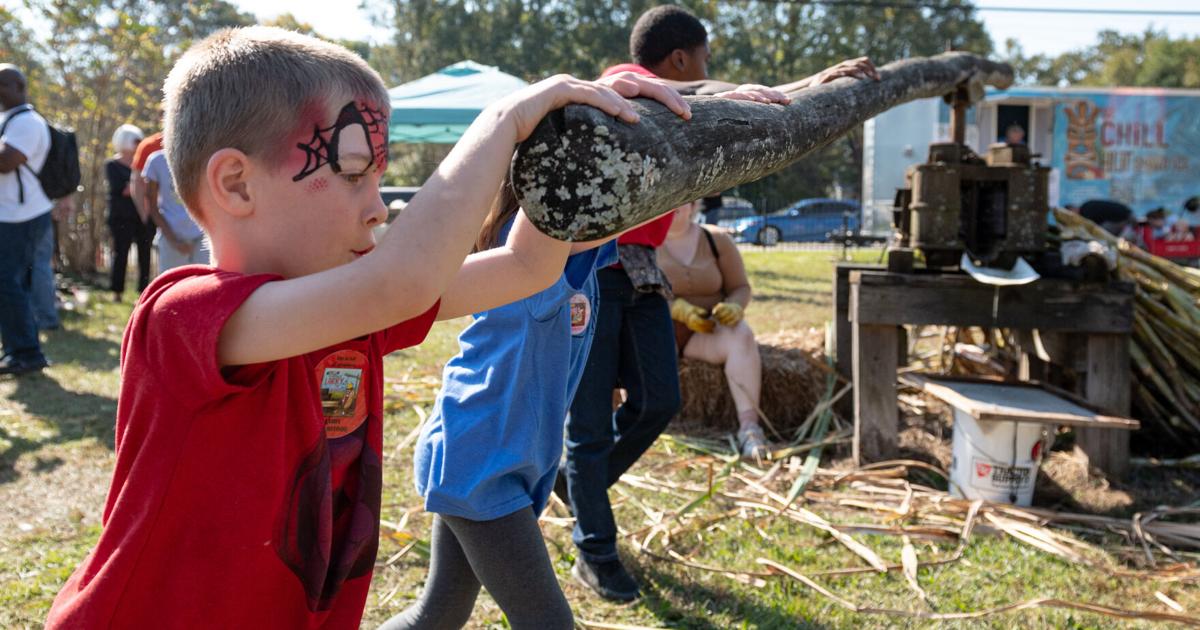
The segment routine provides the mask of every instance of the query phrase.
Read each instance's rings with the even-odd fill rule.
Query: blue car
[[[801,200],[780,211],[764,216],[747,217],[720,222],[721,226],[729,229],[736,242],[754,243],[768,246],[787,241],[798,242],[822,242],[841,239],[848,232],[851,236],[859,233],[861,222],[861,207],[857,201],[817,198]]]

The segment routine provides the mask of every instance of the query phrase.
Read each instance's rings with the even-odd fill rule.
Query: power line
[[[1132,9],[1090,9],[1055,7],[1006,7],[974,6],[977,11],[1000,12],[1052,13],[1063,14],[1103,15],[1148,16],[1200,17],[1200,11],[1174,10],[1160,10],[1150,9],[1146,10]]]
[[[1027,6],[948,5],[936,5],[920,2],[906,2],[902,0],[790,0],[796,4],[816,4],[830,6],[854,6],[871,8],[924,9],[939,11],[972,10],[984,12],[994,12],[1093,15],[1189,17],[1200,17],[1200,10],[1130,9],[1079,8]]]

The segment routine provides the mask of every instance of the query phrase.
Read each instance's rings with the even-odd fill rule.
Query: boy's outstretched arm
[[[443,297],[437,320],[446,320],[495,308],[530,296],[551,286],[563,272],[567,257],[595,248],[618,238],[620,234],[597,240],[569,242],[556,240],[539,231],[528,219],[522,209],[517,214],[504,246],[469,255]],[[630,231],[654,221],[657,217],[625,230]]]
[[[567,257],[571,252],[572,244],[554,239],[538,231],[526,217],[523,211],[518,211],[504,245],[468,255],[451,284],[441,298],[438,319],[445,320],[484,311],[522,299],[545,289],[553,284],[563,272]]]
[[[659,82],[625,72],[593,83],[562,75],[537,83],[484,110],[390,228],[377,248],[370,254],[348,264],[288,280],[268,283],[253,293],[224,325],[217,345],[220,365],[239,365],[269,361],[302,354],[380,330],[422,314],[445,293],[461,267],[510,162],[516,143],[527,137],[546,113],[570,103],[589,104],[630,123],[639,119],[626,98],[640,96],[658,99],[679,115],[689,117],[688,105],[671,89]]]
[[[772,87],[777,91],[787,94],[818,85],[846,76],[862,79],[870,78],[876,80],[880,78],[878,72],[868,57],[860,57],[853,59],[845,60],[818,73],[802,79]],[[740,84],[711,79],[692,81],[663,80],[682,94],[710,96],[737,90]]]
[[[791,93],[806,88],[824,84],[841,77],[851,77],[861,79],[867,79],[880,80],[879,73],[869,58],[865,56],[853,59],[845,60],[809,77],[787,84],[775,86],[776,90],[786,93]]]

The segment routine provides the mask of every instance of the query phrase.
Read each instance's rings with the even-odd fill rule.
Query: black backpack
[[[73,131],[58,128],[48,123],[50,138],[50,144],[46,159],[41,170],[36,172],[26,163],[25,167],[36,176],[44,192],[49,199],[56,200],[67,196],[76,191],[81,181],[81,176],[76,136]],[[31,107],[27,107],[11,113],[0,128],[0,136],[2,136],[9,122],[19,114],[32,111]],[[23,181],[18,176],[19,202],[24,203]]]

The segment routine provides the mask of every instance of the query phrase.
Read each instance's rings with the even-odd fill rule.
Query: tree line
[[[59,232],[67,268],[84,274],[104,266],[101,243],[106,242],[103,161],[113,152],[108,142],[115,127],[129,121],[150,133],[159,127],[161,84],[174,60],[194,41],[220,28],[253,24],[256,18],[224,0],[23,0],[23,12],[0,6],[0,60],[21,65],[29,78],[31,100],[51,121],[78,131],[84,180],[78,212]],[[658,3],[645,0],[390,0],[364,0],[362,8],[393,33],[387,42],[339,41],[365,58],[391,86],[401,84],[468,58],[532,81],[561,71],[589,78],[607,66],[628,60],[628,32],[639,13]],[[810,3],[700,0],[686,5],[710,27],[712,77],[730,81],[778,84],[805,77],[843,59],[867,54],[878,63],[953,49],[992,54],[992,42],[970,1],[934,0],[921,9],[888,8]],[[1200,84],[1200,40],[1173,41],[1152,31],[1137,38],[1106,32],[1095,46],[1058,57],[1027,56],[1011,41],[1006,51],[1024,82],[1147,85]],[[776,175],[740,188],[737,193],[771,208],[803,197],[823,195],[836,183],[855,197],[861,177],[861,133],[856,131]],[[397,144],[385,184],[417,185],[432,171],[445,148]],[[314,34],[319,30],[286,14],[270,23]]]

